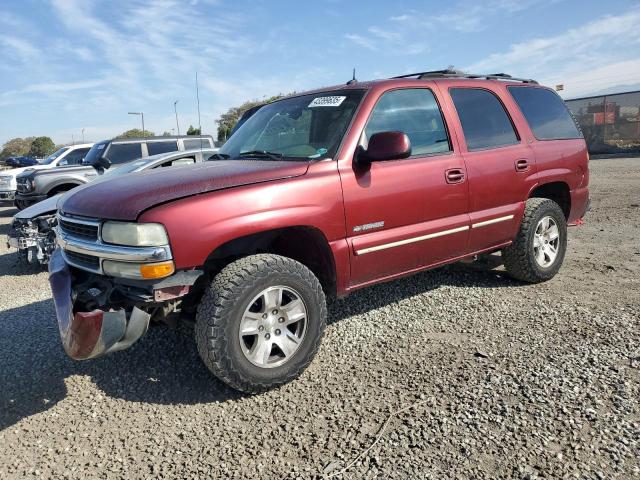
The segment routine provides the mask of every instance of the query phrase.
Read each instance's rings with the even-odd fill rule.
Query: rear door
[[[535,183],[535,161],[532,149],[518,131],[502,100],[508,101],[505,89],[486,83],[481,87],[454,86],[447,89],[458,117],[456,127],[462,133],[461,146],[468,175],[470,228],[468,252],[480,251],[508,242],[514,238],[524,209],[524,202]]]
[[[466,173],[462,156],[454,149],[436,95],[429,87],[386,90],[366,100],[375,103],[360,136],[360,145],[365,148],[372,134],[385,131],[402,131],[408,135],[412,146],[412,154],[409,158],[375,162],[364,168],[353,163],[353,156],[339,162],[344,198],[348,242],[351,248],[351,286],[361,285],[427,266],[462,254],[466,248],[468,229]]]

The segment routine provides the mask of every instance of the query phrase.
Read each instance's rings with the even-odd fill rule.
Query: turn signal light
[[[146,264],[140,265],[140,273],[143,279],[153,279],[162,278],[170,275],[174,273],[175,269],[173,262],[169,261],[170,262],[166,262],[151,264]]]

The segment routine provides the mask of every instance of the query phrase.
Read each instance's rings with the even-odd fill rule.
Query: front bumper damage
[[[121,285],[109,277],[80,271],[68,265],[60,249],[55,249],[49,263],[49,280],[54,300],[59,331],[64,349],[71,358],[78,360],[92,359],[113,352],[128,348],[146,333],[153,315],[162,311],[167,304],[185,295],[202,272],[192,271],[175,279],[169,277],[162,282],[150,285]],[[176,285],[178,278],[182,285]]]

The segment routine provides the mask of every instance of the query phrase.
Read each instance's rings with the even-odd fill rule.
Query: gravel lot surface
[[[542,285],[529,286],[511,280],[489,263],[451,266],[362,291],[330,305],[330,326],[317,358],[298,381],[262,395],[246,397],[227,388],[208,374],[187,331],[157,327],[130,350],[81,364],[67,359],[60,345],[45,272],[14,264],[16,256],[0,244],[0,479],[41,476],[47,478],[314,478],[336,474],[373,443],[390,414],[406,407],[412,408],[391,417],[379,442],[340,478],[640,478],[640,158],[591,161],[592,209],[584,226],[570,230],[568,255],[558,277]],[[0,235],[6,234],[13,209],[0,208]]]

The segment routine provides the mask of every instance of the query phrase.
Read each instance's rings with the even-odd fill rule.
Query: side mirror
[[[359,164],[368,164],[372,162],[408,158],[411,154],[411,144],[409,138],[405,133],[398,131],[388,131],[376,133],[372,135],[369,140],[367,149],[359,148],[356,159]]]
[[[104,172],[104,170],[109,169],[111,165],[111,162],[105,157],[100,157],[91,165],[100,173]]]

